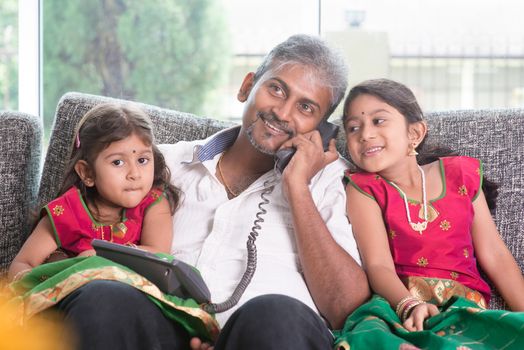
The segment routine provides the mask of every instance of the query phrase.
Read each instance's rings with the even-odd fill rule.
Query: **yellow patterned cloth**
[[[480,307],[484,309],[487,308],[486,302],[482,294],[463,285],[457,281],[445,279],[421,277],[419,276],[412,276],[401,279],[412,295],[417,297],[422,300],[440,306],[446,303],[452,296],[459,296],[472,301]]]
[[[213,315],[204,311],[197,302],[192,299],[182,299],[173,295],[168,295],[161,292],[158,287],[140,275],[123,266],[98,256],[71,258],[38,266],[20,280],[9,285],[12,297],[8,304],[19,308],[19,322],[23,323],[34,315],[52,307],[74,291],[93,280],[113,280],[128,284],[146,294],[162,311],[165,316],[184,327],[191,336],[196,336],[208,340],[215,340],[219,332],[219,326]]]

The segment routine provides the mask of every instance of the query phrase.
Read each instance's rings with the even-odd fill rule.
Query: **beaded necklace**
[[[427,229],[428,219],[427,201],[426,194],[426,186],[425,175],[423,170],[417,163],[417,166],[421,174],[422,181],[422,185],[423,203],[422,203],[424,215],[424,221],[416,223],[412,222],[408,205],[407,195],[402,191],[398,185],[391,181],[390,182],[399,192],[403,198],[408,221],[412,229],[419,232],[422,236],[422,232]]]

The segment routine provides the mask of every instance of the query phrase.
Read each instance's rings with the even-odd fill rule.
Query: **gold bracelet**
[[[49,254],[44,261],[45,262],[49,262],[51,258],[57,257],[56,260],[51,260],[54,261],[65,259],[70,257],[69,256],[66,252],[59,248]]]
[[[405,321],[409,316],[411,311],[417,306],[421,304],[424,304],[425,302],[421,300],[416,300],[414,301],[409,303],[404,309],[402,313],[401,322],[405,322]]]
[[[395,308],[395,312],[400,319],[404,307],[407,302],[415,300],[417,300],[419,299],[411,295],[408,295],[400,300],[397,304]]]

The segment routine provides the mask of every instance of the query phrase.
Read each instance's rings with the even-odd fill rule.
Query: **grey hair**
[[[348,69],[341,53],[328,46],[324,40],[314,36],[300,34],[291,36],[285,41],[279,44],[275,47],[267,54],[255,73],[254,80],[255,84],[267,71],[276,71],[284,66],[296,64],[303,65],[312,68],[318,76],[317,79],[325,86],[331,90],[331,103],[324,117],[326,119],[331,115],[343,98],[348,85]]]

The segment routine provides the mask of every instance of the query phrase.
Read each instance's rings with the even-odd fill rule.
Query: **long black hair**
[[[377,98],[391,106],[404,116],[408,124],[411,124],[423,121],[423,113],[412,91],[403,84],[389,79],[371,79],[352,87],[344,103],[344,108],[342,120],[345,127],[351,103],[360,95],[370,95]],[[442,157],[459,155],[459,153],[441,145],[425,145],[426,138],[420,143],[415,150],[419,153],[417,157],[417,162],[421,165],[427,164],[435,161]],[[492,212],[496,207],[496,198],[498,194],[498,185],[483,176],[482,189],[485,195],[487,203]]]

